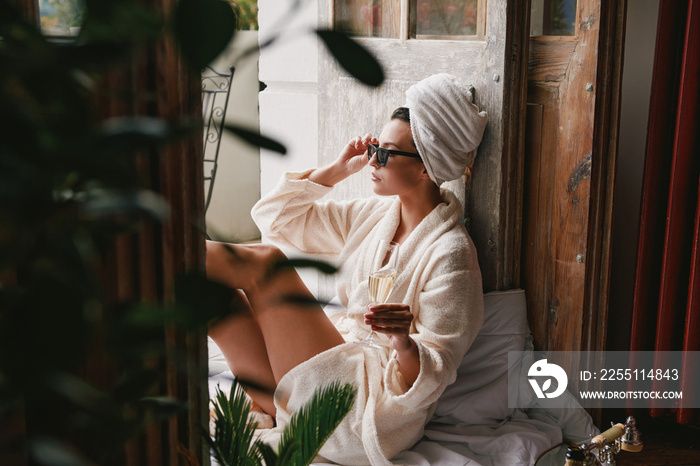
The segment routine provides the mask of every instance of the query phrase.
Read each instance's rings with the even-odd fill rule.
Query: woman
[[[487,116],[471,103],[471,94],[453,76],[442,74],[425,79],[407,90],[407,107],[396,111],[377,139],[370,134],[351,140],[334,163],[319,169],[286,174],[277,187],[253,208],[253,216],[262,232],[275,243],[310,254],[336,258],[342,266],[337,278],[337,291],[344,310],[328,317],[320,307],[301,306],[282,298],[290,295],[313,298],[293,269],[280,272],[265,279],[269,265],[283,256],[276,248],[266,245],[243,247],[210,242],[207,246],[207,272],[211,278],[238,290],[237,298],[246,311],[214,326],[210,332],[237,376],[275,389],[274,397],[260,390],[248,390],[254,401],[283,425],[317,388],[333,380],[352,383],[358,390],[354,407],[320,452],[326,459],[343,464],[390,464],[388,459],[418,441],[442,391],[455,380],[457,367],[484,320],[481,278],[474,246],[460,221],[461,205],[454,195],[438,187],[442,182],[460,178],[483,134]],[[369,306],[368,279],[373,252],[381,239],[401,243],[399,274],[387,304]],[[336,183],[360,171],[367,164],[370,168],[370,179],[377,196],[345,202],[319,201]],[[381,350],[351,343],[365,338],[371,329],[377,332]]]

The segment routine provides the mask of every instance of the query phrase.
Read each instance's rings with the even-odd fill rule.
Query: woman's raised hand
[[[367,154],[367,149],[370,144],[377,144],[378,140],[369,133],[362,137],[359,136],[348,142],[337,159],[331,164],[313,171],[307,178],[316,183],[327,186],[332,186],[355,173],[359,172],[368,163]]]
[[[358,172],[368,163],[367,152],[369,144],[376,144],[378,143],[377,139],[369,133],[362,137],[357,137],[348,142],[336,161],[337,164],[348,172],[348,176]]]

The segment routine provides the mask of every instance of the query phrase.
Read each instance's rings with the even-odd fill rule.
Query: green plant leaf
[[[169,214],[169,204],[159,195],[147,190],[92,190],[88,193],[88,198],[82,203],[82,210],[86,217],[97,220],[101,220],[117,216],[139,217],[144,215],[162,222]]]
[[[299,306],[319,306],[324,308],[327,306],[332,304],[329,301],[316,299],[316,298],[300,295],[287,294],[280,297],[280,300],[286,304],[291,304]]]
[[[92,464],[80,453],[72,446],[53,438],[41,436],[30,441],[30,453],[33,460],[42,465],[49,466],[88,466]]]
[[[290,440],[279,447],[279,454],[276,466],[292,465],[297,466],[303,463],[301,459],[301,445],[297,439],[291,438]]]
[[[101,124],[97,132],[95,146],[99,148],[102,153],[107,155],[116,154],[130,154],[153,145],[165,143],[183,134],[195,130],[191,124],[187,129],[182,125],[171,125],[160,119],[151,117],[122,117],[110,119]],[[198,126],[202,126],[200,121]]]
[[[281,154],[286,154],[286,148],[280,143],[272,139],[262,135],[257,131],[230,124],[225,124],[223,128],[239,137],[246,142],[254,146],[280,153]]]
[[[340,31],[320,29],[315,32],[321,39],[331,53],[342,67],[361,82],[370,86],[377,87],[383,83],[384,79],[384,72],[382,66],[372,54],[364,47],[345,33]]]
[[[265,443],[260,440],[257,440],[254,446],[260,453],[265,465],[271,466],[278,463],[278,458],[277,454],[271,446]]]
[[[225,48],[234,36],[236,28],[236,17],[233,9],[229,4],[219,0],[180,0],[174,14],[174,33],[183,56],[193,70],[199,71],[214,60]]]
[[[216,418],[214,422],[215,428],[213,443],[214,456],[221,464],[228,465],[262,465],[262,457],[259,451],[253,447],[254,432],[257,427],[257,423],[248,423],[248,416],[251,407],[241,386],[234,380],[229,397],[217,385],[216,396],[213,402]]]
[[[147,410],[151,415],[151,419],[157,421],[162,421],[187,410],[187,404],[166,396],[155,396],[153,397],[145,397],[139,400],[139,406],[143,409]]]
[[[138,399],[143,393],[147,393],[157,386],[160,379],[160,374],[157,369],[149,368],[140,368],[127,372],[121,375],[115,386],[114,393],[115,400],[129,400]]]
[[[355,399],[356,389],[350,384],[341,384],[337,381],[331,383],[322,389],[316,390],[310,400],[298,411],[293,414],[289,422],[285,427],[279,449],[279,458],[290,457],[291,461],[282,464],[309,465],[335,429],[351,409]],[[299,443],[299,449],[295,448],[294,443]],[[297,450],[292,453],[287,452],[288,449]]]
[[[247,379],[233,376],[234,377],[228,377],[228,379],[232,381],[234,380],[242,387],[246,390],[250,390],[252,389],[258,392],[268,394],[273,397],[275,391],[275,387],[264,384],[266,385],[261,384],[257,381],[251,379]],[[221,375],[218,377],[226,380],[227,378],[225,375]]]
[[[177,317],[180,324],[189,328],[202,326],[214,319],[226,316],[237,310],[232,306],[233,300],[233,291],[224,285],[208,280],[202,272],[192,271],[178,277],[176,281],[175,291],[176,301],[182,309],[183,314]]]
[[[113,412],[115,406],[107,393],[101,390],[81,379],[73,375],[63,372],[54,371],[47,375],[46,380],[51,386],[52,390],[65,400],[84,410],[104,413]]]
[[[292,267],[297,268],[313,268],[325,274],[330,275],[337,273],[339,269],[333,265],[327,262],[310,259],[298,258],[293,259],[289,259],[276,262],[273,266],[273,271],[279,270]]]

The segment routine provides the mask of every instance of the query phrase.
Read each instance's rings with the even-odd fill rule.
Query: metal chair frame
[[[202,92],[204,161],[204,181],[209,183],[206,188],[205,201],[205,213],[211,201],[218,164],[219,153],[229,100],[232,80],[235,70],[234,66],[230,66],[230,73],[222,73],[207,65],[202,74]],[[211,164],[211,168],[207,174],[207,164]]]

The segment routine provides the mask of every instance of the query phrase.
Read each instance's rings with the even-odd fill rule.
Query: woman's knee
[[[225,283],[230,271],[228,256],[229,252],[225,243],[210,241],[206,241],[206,272],[208,277],[213,280]]]
[[[287,260],[287,257],[280,248],[270,244],[256,244],[251,246],[257,256],[260,263],[265,265],[269,268]]]
[[[268,244],[259,244],[243,245],[206,241],[206,269],[209,277],[235,288],[249,289],[260,284],[262,280],[269,279],[276,269],[275,265],[286,260],[286,256],[278,247]]]
[[[231,255],[233,246],[227,243],[213,241],[207,240],[205,244],[206,248],[206,255],[207,265],[214,265],[219,264],[226,261],[229,255]]]

